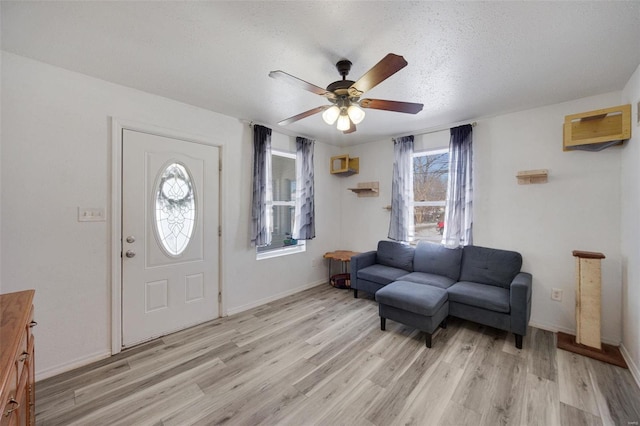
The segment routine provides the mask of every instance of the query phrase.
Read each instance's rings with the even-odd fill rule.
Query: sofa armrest
[[[519,272],[513,280],[510,286],[511,329],[511,332],[525,336],[531,312],[532,278],[531,273]]]
[[[376,262],[376,251],[369,251],[351,257],[350,264],[351,284],[356,282],[357,271],[364,268],[368,266],[374,265]]]

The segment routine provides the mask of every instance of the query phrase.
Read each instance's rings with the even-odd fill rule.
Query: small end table
[[[329,283],[334,277],[331,273],[332,261],[341,261],[341,273],[343,274],[347,273],[348,268],[348,264],[353,256],[361,253],[358,252],[350,251],[346,250],[336,250],[338,251],[328,252],[323,255],[323,258],[329,259]]]

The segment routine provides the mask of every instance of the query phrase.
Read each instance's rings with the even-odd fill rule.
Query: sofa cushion
[[[407,311],[426,316],[434,316],[447,300],[447,293],[445,290],[432,286],[403,281],[397,281],[384,287],[377,292],[375,298],[378,303],[383,304]]]
[[[522,257],[518,252],[481,247],[479,246],[465,246],[463,249],[461,270],[459,280],[479,283],[508,288],[522,266]]]
[[[460,278],[460,267],[462,256],[462,248],[447,248],[442,245],[425,241],[420,241],[415,249],[413,265],[413,271],[422,272],[444,276],[456,281]]]
[[[455,283],[456,281],[446,276],[439,275],[423,272],[413,272],[399,278],[400,280],[405,281],[434,286],[441,288],[446,289]]]
[[[369,281],[382,285],[386,285],[407,274],[407,270],[390,267],[378,264],[374,264],[357,271],[357,278]]]
[[[396,242],[390,241],[379,241],[377,249],[377,263],[382,265],[405,270],[409,272],[413,271],[414,248],[410,246]]]
[[[510,313],[510,298],[509,290],[496,286],[464,281],[460,281],[447,289],[449,300],[452,302],[456,302],[485,309],[492,311],[506,313]]]

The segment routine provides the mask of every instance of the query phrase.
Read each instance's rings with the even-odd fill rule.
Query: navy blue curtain
[[[254,246],[265,246],[270,244],[272,239],[271,226],[271,213],[269,210],[272,200],[271,183],[271,129],[258,125],[253,125],[254,134],[253,159],[253,174],[251,232],[251,241]]]
[[[315,214],[314,191],[314,141],[306,138],[296,137],[296,180],[297,186],[296,190],[295,213],[293,237],[295,239],[307,240],[315,238]]]
[[[453,248],[473,244],[472,232],[473,218],[473,196],[472,143],[472,125],[468,124],[450,129],[449,162],[449,179],[445,212],[445,224],[443,236],[443,245]]]
[[[391,214],[388,238],[399,241],[406,242],[413,240],[414,230],[413,191],[413,161],[414,135],[393,139],[394,145],[394,159],[392,183],[391,208]]]

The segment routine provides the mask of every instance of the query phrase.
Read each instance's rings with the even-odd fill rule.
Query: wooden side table
[[[331,273],[332,261],[341,261],[341,273],[343,274],[347,273],[348,268],[348,264],[350,261],[352,256],[359,254],[359,252],[350,251],[346,250],[336,250],[338,251],[328,252],[323,255],[323,258],[329,259],[329,283],[333,277]]]

